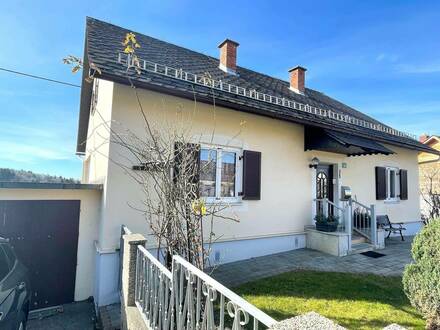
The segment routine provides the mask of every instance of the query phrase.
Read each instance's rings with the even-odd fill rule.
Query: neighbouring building
[[[424,152],[420,153],[418,158],[419,164],[420,180],[421,202],[422,215],[426,218],[429,218],[433,216],[434,205],[437,205],[437,209],[440,210],[440,156],[430,153]],[[432,135],[430,136],[425,134],[419,137],[420,142],[436,150],[440,151],[440,137],[436,135]],[[440,214],[437,214],[438,217]]]

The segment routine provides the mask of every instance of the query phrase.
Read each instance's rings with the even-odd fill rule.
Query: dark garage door
[[[76,272],[80,206],[80,200],[19,200],[7,201],[1,200],[0,205],[0,236],[8,238],[18,257],[29,269],[32,292],[31,309],[38,309],[68,303],[74,301],[75,276]]]

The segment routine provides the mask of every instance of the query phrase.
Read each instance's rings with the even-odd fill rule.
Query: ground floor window
[[[391,201],[397,201],[399,198],[400,191],[399,176],[399,169],[397,168],[391,167],[387,167],[386,170],[386,183],[387,191],[386,200]]]
[[[200,153],[200,196],[205,197],[208,201],[223,200],[223,199],[233,201],[238,200],[238,187],[241,182],[240,167],[240,158],[241,150],[232,148],[218,147],[202,146]]]

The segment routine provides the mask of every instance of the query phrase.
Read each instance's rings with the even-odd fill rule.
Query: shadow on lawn
[[[400,277],[385,277],[368,274],[334,273],[311,271],[295,271],[260,280],[242,285],[233,290],[276,319],[281,320],[311,311],[317,312],[350,329],[361,329],[382,328],[392,323],[398,323],[403,326],[413,328],[423,328],[424,323],[420,316],[411,306],[403,291]],[[384,305],[391,306],[385,309]]]

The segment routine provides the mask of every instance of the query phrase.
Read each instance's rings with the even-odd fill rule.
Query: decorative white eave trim
[[[259,92],[254,89],[249,89],[224,82],[221,80],[215,80],[205,74],[195,74],[153,62],[138,58],[140,69],[146,71],[166,76],[172,78],[185,81],[229,93],[249,98],[259,101],[269,103],[288,108],[309,113],[318,116],[362,127],[400,137],[411,138],[417,141],[417,136],[412,134],[400,131],[387,126],[374,123],[348,115],[337,112],[332,110],[324,109],[305,104],[295,101]],[[118,53],[118,57],[117,62],[130,68],[135,67],[130,54]]]

